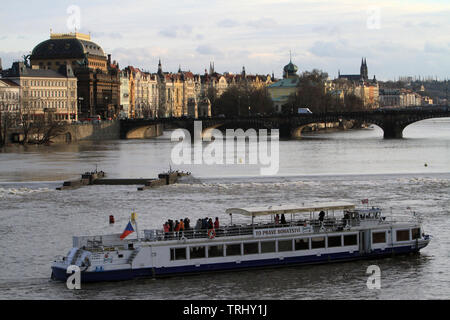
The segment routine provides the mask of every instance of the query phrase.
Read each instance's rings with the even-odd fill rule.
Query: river
[[[56,191],[63,181],[78,178],[80,173],[98,168],[112,177],[152,178],[169,168],[174,142],[170,142],[170,131],[160,138],[149,140],[123,140],[48,146],[9,146],[0,153],[0,299],[279,299],[450,299],[450,275],[447,271],[450,261],[450,119],[433,119],[419,122],[407,127],[402,140],[383,140],[381,128],[308,134],[301,140],[279,141],[280,159],[278,174],[271,176],[261,176],[259,165],[171,165],[177,169],[192,171],[192,176],[184,178],[179,184],[138,192],[135,186],[91,186],[69,191]],[[383,207],[386,212],[405,212],[408,206],[422,217],[424,230],[433,236],[431,243],[417,255],[315,266],[307,266],[177,277],[153,280],[149,279],[115,283],[86,284],[81,291],[69,291],[63,283],[50,281],[50,265],[56,255],[65,254],[71,246],[73,235],[89,235],[122,232],[133,209],[138,213],[140,228],[160,228],[165,220],[189,217],[192,222],[204,216],[219,217],[223,224],[229,222],[224,210],[229,207],[339,200],[358,203],[366,198]],[[368,290],[366,268],[374,263],[381,268],[381,290]],[[116,219],[115,225],[109,226],[108,217],[112,214]]]

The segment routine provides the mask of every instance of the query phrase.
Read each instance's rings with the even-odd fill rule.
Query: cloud
[[[258,28],[270,28],[275,26],[279,24],[273,19],[271,18],[261,18],[259,19],[250,21],[246,23],[246,25],[251,27]]]
[[[331,41],[316,41],[313,45],[308,51],[319,57],[345,57],[354,56],[355,52],[354,48],[350,48],[348,44],[344,41],[339,42]]]
[[[446,46],[444,45],[432,43],[427,41],[424,46],[424,51],[425,53],[438,54],[449,54],[450,52],[450,46],[448,43]]]
[[[225,28],[230,28],[235,27],[240,25],[240,23],[234,20],[230,19],[225,19],[220,21],[216,24],[220,27]]]
[[[180,26],[170,26],[163,29],[159,31],[159,35],[163,36],[164,37],[173,38],[186,37],[191,35],[193,30],[193,27],[189,25],[182,25]]]
[[[209,45],[201,45],[196,48],[196,52],[202,55],[213,55],[220,54],[220,52],[211,46]]]
[[[118,39],[122,39],[124,38],[122,34],[118,32],[93,32],[91,35],[92,37],[97,38],[103,38]]]
[[[12,65],[13,62],[18,61],[23,61],[23,56],[29,54],[29,52],[21,51],[10,52],[0,51],[0,58],[2,62],[2,65],[3,69],[9,69]]]

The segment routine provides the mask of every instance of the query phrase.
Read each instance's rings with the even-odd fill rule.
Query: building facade
[[[379,98],[379,85],[377,80],[375,76],[371,79],[369,79],[367,62],[365,58],[363,58],[361,64],[360,70],[360,74],[341,74],[339,70],[338,77],[335,82],[334,90],[342,91],[344,95],[348,94],[352,94],[360,98],[363,102],[364,107],[367,109],[374,109],[380,107]]]
[[[19,93],[19,103],[18,112],[30,114],[31,120],[35,120],[39,117],[41,117],[50,112],[54,115],[55,120],[68,122],[77,120],[77,79],[74,75],[70,66],[62,65],[60,67],[59,72],[49,69],[33,69],[28,67],[25,62],[14,62],[12,68],[3,72],[3,83],[6,79],[10,83],[14,83],[18,85]]]
[[[420,94],[416,93],[411,90],[403,89],[380,89],[380,93],[379,98],[381,108],[382,107],[402,107],[419,106],[423,105],[423,98]]]
[[[30,64],[33,69],[50,70],[57,71],[63,65],[71,67],[78,81],[77,86],[80,117],[85,118],[99,115],[103,118],[114,118],[118,116],[120,109],[120,92],[119,69],[118,65],[111,63],[111,55],[107,56],[99,45],[91,41],[90,35],[78,33],[69,33],[67,34],[51,34],[49,39],[39,44],[34,48],[30,57]]]
[[[15,113],[19,111],[20,105],[20,88],[19,84],[13,81],[8,79],[4,79],[0,78],[0,112],[5,113]]]
[[[289,97],[297,92],[299,83],[298,68],[290,59],[290,63],[286,65],[283,70],[283,79],[280,80],[272,84],[268,85],[268,91],[274,104],[275,110],[277,112],[282,112],[282,106],[286,104],[289,100]]]

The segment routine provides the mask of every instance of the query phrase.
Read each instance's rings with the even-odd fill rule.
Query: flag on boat
[[[369,202],[369,200],[368,199],[364,199],[360,202],[362,202],[362,204],[368,204]]]
[[[122,240],[128,236],[130,234],[134,232],[133,225],[132,227],[131,221],[130,221],[125,229],[123,233],[120,237],[121,241]]]

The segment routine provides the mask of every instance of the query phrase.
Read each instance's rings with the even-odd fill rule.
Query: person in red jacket
[[[163,226],[166,240],[168,238],[168,234],[170,229],[169,224],[167,221]]]
[[[215,218],[214,227],[215,229],[219,229],[219,225],[220,227],[219,222],[219,218],[217,217]]]

